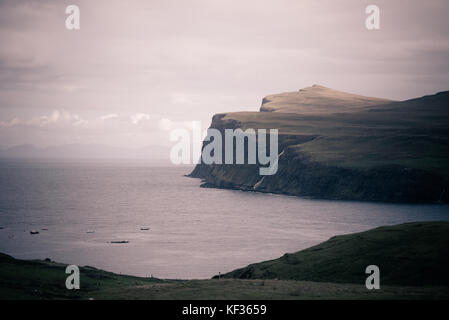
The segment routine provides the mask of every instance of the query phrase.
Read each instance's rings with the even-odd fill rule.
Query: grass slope
[[[150,285],[165,282],[155,278],[143,278],[130,276],[120,275],[90,267],[80,267],[81,290],[67,290],[65,286],[65,281],[68,275],[65,272],[66,265],[50,261],[32,260],[19,260],[7,255],[0,253],[0,299],[72,299],[89,298],[91,293],[98,292],[106,292],[130,286],[139,286]]]
[[[223,276],[228,278],[204,280],[166,280],[119,275],[90,267],[80,267],[81,290],[66,290],[65,285],[65,265],[49,261],[32,260],[34,261],[18,260],[4,254],[0,254],[0,299],[446,299],[449,299],[449,287],[445,270],[448,264],[449,222],[410,223],[392,227],[384,227],[361,233],[335,237],[319,245],[295,254],[289,254],[279,259],[252,265]],[[379,264],[381,271],[381,290],[367,290],[364,285],[366,276],[363,271],[367,264]],[[236,279],[233,277],[254,278],[276,278],[281,279]],[[391,285],[396,282],[405,285]],[[311,278],[315,281],[304,281]]]
[[[449,286],[449,276],[447,269],[449,262],[449,222],[418,222],[392,226],[382,227],[364,232],[333,237],[319,245],[291,254],[286,254],[278,259],[250,265],[224,275],[225,278],[256,279],[276,279],[344,283],[364,283],[366,278],[365,269],[368,265],[376,265],[380,267],[381,283],[391,285],[426,286]]]
[[[0,253],[0,300],[4,300],[81,299],[109,299],[167,300],[178,299],[191,299],[195,300],[214,299],[313,299],[449,299],[449,287],[420,287],[382,286],[380,290],[371,291],[366,289],[363,284],[349,284],[284,280],[249,280],[233,279],[176,281],[134,277],[116,274],[88,267],[80,268],[81,286],[80,290],[66,290],[65,285],[65,265],[44,261],[30,261],[18,260]]]

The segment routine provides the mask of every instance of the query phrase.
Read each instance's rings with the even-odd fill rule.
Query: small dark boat
[[[30,233],[30,234],[34,235],[35,234],[39,234],[39,231],[35,230],[31,230]]]
[[[121,240],[117,241],[112,241],[109,243],[118,244],[122,244],[129,243],[129,241],[125,240]]]

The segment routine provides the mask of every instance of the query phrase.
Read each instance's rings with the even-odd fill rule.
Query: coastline
[[[294,254],[286,254],[281,258],[256,264],[208,280],[176,280],[138,277],[118,274],[87,266],[80,268],[81,285],[79,290],[67,290],[64,285],[67,275],[65,271],[66,265],[48,260],[19,260],[0,253],[0,299],[141,299],[313,299],[434,299],[449,299],[449,285],[445,282],[432,282],[439,277],[447,277],[444,271],[448,259],[444,256],[449,244],[449,222],[420,222],[373,229],[365,232],[334,237],[325,242]],[[390,264],[391,250],[399,250],[406,259],[402,261],[400,256],[396,255],[397,260],[395,265],[409,268],[395,268],[402,271],[402,276],[394,273],[386,273],[380,290],[367,290],[363,280],[366,276],[362,269],[355,273],[351,269],[359,263],[350,256],[355,249],[366,248],[366,244],[370,244],[374,253],[360,256],[362,258],[374,261],[382,259],[381,270]],[[303,272],[295,258],[307,256],[305,263],[317,271]],[[325,259],[334,259],[335,253],[326,254],[337,248],[339,264],[332,266]],[[411,254],[416,246],[408,246],[410,238],[421,244],[418,252]],[[271,272],[259,273],[260,268],[267,266],[282,273],[275,274]],[[348,250],[341,252],[338,243],[344,244]],[[338,268],[341,264],[350,273],[340,272]],[[432,257],[432,260],[420,259],[422,255]],[[292,276],[292,270],[296,270],[293,274],[300,274],[299,278]],[[416,272],[420,270],[424,272],[427,267],[428,274]],[[352,250],[346,246],[352,243]],[[439,246],[434,245],[439,239]],[[385,240],[390,244],[385,246]],[[334,270],[327,270],[330,266]],[[254,271],[248,273],[249,268]]]
[[[225,164],[224,158],[219,162],[197,164],[189,176],[202,179],[204,187],[211,187],[311,197],[315,199],[348,200],[402,203],[449,203],[449,161],[447,128],[448,124],[447,104],[449,100],[449,91],[402,101],[385,101],[381,105],[375,98],[365,106],[351,95],[320,86],[313,86],[295,92],[272,95],[264,98],[259,112],[237,112],[214,114],[210,128],[218,130],[223,137],[225,130],[243,130],[278,129],[278,171],[273,175],[261,176],[259,172],[260,164]],[[341,94],[350,96],[346,99],[335,98]],[[306,103],[310,99],[315,103]],[[204,140],[203,148],[208,144]],[[226,150],[222,147],[222,156]],[[232,153],[236,152],[236,144]]]

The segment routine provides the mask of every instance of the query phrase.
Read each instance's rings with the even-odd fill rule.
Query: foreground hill
[[[367,276],[364,271],[368,265],[376,265],[380,268],[381,284],[417,286],[449,286],[449,276],[446,269],[449,264],[449,222],[418,222],[378,228],[364,232],[333,237],[319,245],[291,254],[286,254],[278,259],[250,265],[223,275],[224,278],[254,279],[270,279],[293,280],[363,284]]]
[[[244,130],[251,128],[279,129],[279,170],[274,176],[259,176],[259,165],[197,165],[190,176],[205,180],[204,186],[286,194],[319,198],[399,202],[449,202],[449,91],[414,99],[397,102],[342,93],[316,85],[301,92],[268,96],[263,102],[260,112],[240,112],[214,115],[211,126],[219,130],[240,128]]]
[[[80,290],[66,290],[65,285],[65,265],[47,260],[18,260],[4,254],[0,254],[0,299],[449,299],[449,285],[447,273],[449,240],[449,222],[430,222],[409,224],[392,227],[385,227],[362,233],[335,237],[326,242],[295,254],[289,254],[279,259],[253,265],[227,274],[226,278],[205,280],[166,280],[120,275],[90,267],[80,267]],[[364,284],[366,276],[363,272],[366,265],[376,263],[380,266],[381,273],[381,290],[367,290]],[[300,281],[296,279],[314,279],[314,281]],[[271,278],[269,279],[246,279],[248,278]],[[391,283],[399,283],[402,285],[388,285]]]

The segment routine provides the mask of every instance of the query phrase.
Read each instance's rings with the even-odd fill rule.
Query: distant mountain
[[[25,144],[4,149],[0,149],[0,158],[20,158],[29,159],[33,158],[38,159],[147,159],[164,160],[169,161],[169,148],[159,146],[138,148],[122,148],[103,145],[86,145],[76,144],[39,148],[32,145]]]
[[[295,92],[269,96],[263,99],[261,112],[238,112],[218,114],[213,117],[211,127],[222,131],[228,128],[254,128],[279,129],[279,169],[275,175],[260,177],[258,165],[197,165],[190,176],[205,180],[203,186],[285,194],[330,199],[360,200],[398,202],[449,202],[449,91],[414,99],[398,102],[343,93],[320,86],[314,86]]]
[[[366,277],[365,270],[368,265],[377,265],[380,270],[381,285],[434,286],[449,286],[449,279],[446,268],[449,262],[449,222],[416,222],[393,226],[381,227],[364,232],[332,237],[327,241],[310,248],[294,253],[286,254],[280,258],[250,265],[221,276],[225,278],[297,280],[324,282],[353,283],[364,285]]]

